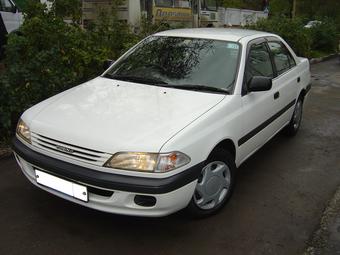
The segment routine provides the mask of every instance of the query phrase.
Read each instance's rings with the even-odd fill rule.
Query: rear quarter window
[[[268,42],[268,45],[273,56],[274,63],[277,71],[278,76],[279,75],[287,71],[291,68],[295,66],[296,64],[293,57],[291,55],[287,48],[280,42]]]

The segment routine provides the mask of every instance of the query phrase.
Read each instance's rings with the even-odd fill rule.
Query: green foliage
[[[24,110],[41,101],[64,90],[93,78],[101,73],[104,60],[109,59],[117,59],[128,47],[137,42],[138,37],[130,32],[128,25],[118,21],[114,11],[103,15],[99,21],[88,30],[84,30],[75,22],[71,24],[65,23],[63,19],[66,16],[77,17],[77,11],[67,11],[64,7],[59,6],[59,11],[48,11],[45,6],[33,0],[26,4],[25,20],[18,33],[8,35],[8,43],[6,47],[6,56],[5,61],[6,71],[0,74],[0,125],[1,141],[13,134],[17,119]],[[63,1],[57,1],[59,5]]]
[[[9,100],[14,92],[11,88],[9,83],[3,73],[0,73],[0,126],[0,144],[7,141],[10,135],[10,131],[9,127],[11,127],[12,123],[11,118],[12,120],[12,110],[16,107],[14,106],[16,105],[12,106],[10,101],[12,101],[13,100]]]
[[[96,41],[99,47],[105,48],[107,58],[116,60],[121,55],[129,48],[138,42],[138,39],[136,35],[132,33],[130,27],[126,23],[119,21],[114,8],[111,10],[100,10],[100,14],[98,16],[98,20],[89,27],[87,31],[91,36],[92,41]]]
[[[168,23],[161,21],[163,22],[153,24],[150,20],[144,17],[142,17],[141,22],[139,35],[141,39],[146,37],[154,33],[155,33],[170,29],[170,25]]]
[[[224,0],[223,2],[223,6],[225,6],[227,8],[243,8],[243,1],[241,0]]]
[[[25,6],[25,0],[16,0],[14,1],[18,7],[18,9],[19,7],[21,11]]]
[[[252,29],[274,33],[279,35],[286,40],[289,45],[293,48],[296,53],[301,56],[309,57],[310,55],[312,41],[311,36],[309,30],[304,28],[304,22],[300,19],[291,19],[284,17],[273,17],[269,19],[263,19],[259,21],[254,25],[250,26],[251,30]]]
[[[335,22],[332,20],[327,18],[322,20],[322,23],[315,26],[310,29],[312,40],[312,49],[319,51],[328,53],[332,53],[336,51],[338,46],[339,39],[339,35],[337,33],[337,28]]]
[[[31,0],[25,2],[24,13],[25,19],[31,19],[31,18],[43,16],[47,11],[47,7],[46,4],[42,4],[38,1]]]
[[[289,17],[291,16],[292,8],[292,1],[290,0],[270,0],[269,5],[270,11],[270,15],[275,16],[284,16]]]
[[[52,8],[52,12],[53,12],[59,17],[66,19],[71,19],[73,23],[78,23],[80,22],[82,13],[81,12],[82,1],[80,0],[56,0],[58,1],[53,1]]]
[[[304,27],[306,23],[306,19],[298,18],[291,19],[284,16],[275,16],[268,19],[263,19],[259,21],[254,25],[249,26],[248,28],[263,31],[274,33],[279,35],[286,40],[298,55],[308,57],[313,57],[324,53],[324,54],[336,52],[340,38],[337,29],[336,24],[333,19],[325,18],[324,19],[318,18],[322,23],[309,29]]]

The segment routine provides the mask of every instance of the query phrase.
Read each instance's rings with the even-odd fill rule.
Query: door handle
[[[297,79],[298,84],[299,83],[301,79],[300,78],[299,76]]]
[[[277,93],[274,93],[274,100],[275,100],[280,97],[280,93],[279,92],[275,92]]]

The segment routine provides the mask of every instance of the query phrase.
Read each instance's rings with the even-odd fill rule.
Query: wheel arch
[[[307,93],[307,91],[304,87],[300,92],[298,98],[298,99],[301,98],[302,99],[302,103],[303,102],[306,95]]]
[[[229,151],[233,157],[235,163],[236,159],[236,148],[235,144],[232,139],[228,138],[226,138],[215,145],[210,154],[210,155],[214,153],[214,151],[218,150],[219,149],[223,149]]]

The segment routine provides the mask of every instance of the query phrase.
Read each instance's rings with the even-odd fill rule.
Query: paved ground
[[[282,135],[277,136],[239,169],[237,186],[233,197],[228,205],[217,215],[211,218],[202,220],[190,220],[179,214],[159,219],[147,219],[106,214],[81,207],[55,197],[39,190],[26,181],[12,158],[0,161],[0,254],[98,254],[106,252],[113,254],[234,254],[301,254],[313,232],[317,228],[322,212],[340,183],[340,136],[339,132],[340,122],[340,66],[333,60],[313,66],[314,81],[309,102],[306,104],[302,129],[294,139],[288,139]]]
[[[340,186],[330,201],[325,210],[320,221],[320,225],[310,240],[306,254],[314,254],[331,255],[340,254]],[[314,78],[319,86],[319,92],[323,93],[322,92],[328,89],[329,86],[335,88],[340,89],[340,62],[337,66],[332,64],[337,62],[335,61],[320,64],[314,71]],[[337,101],[336,111],[340,114],[340,96],[335,91],[334,97]],[[337,136],[339,136],[339,127],[338,125]]]
[[[332,198],[329,203],[324,212],[320,221],[320,225],[313,235],[309,242],[309,244],[304,255],[333,255],[340,254],[340,186],[337,191]]]

